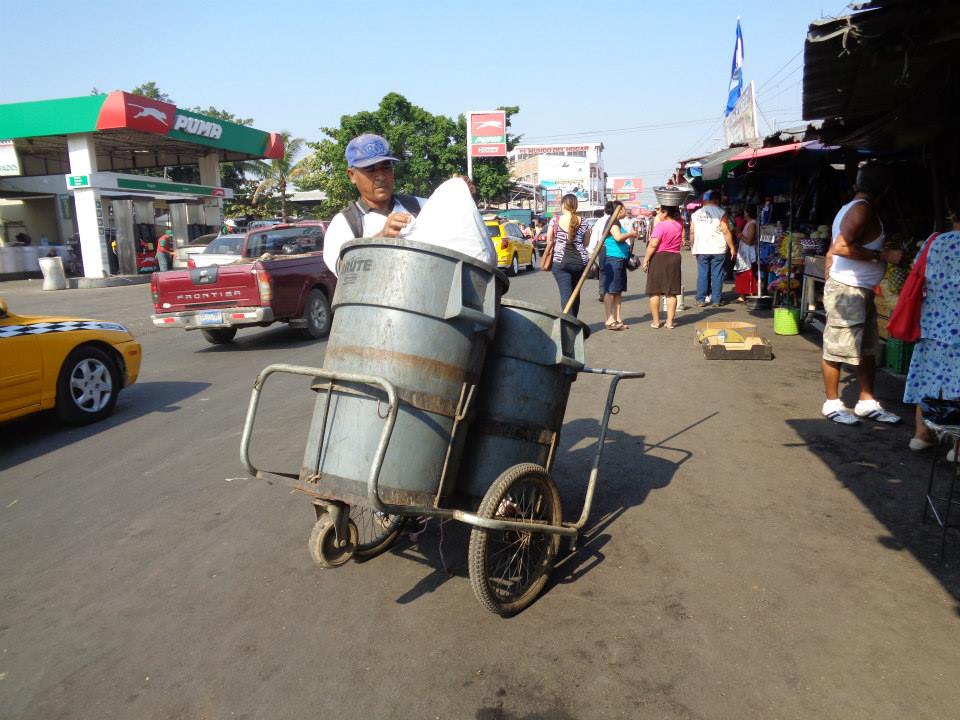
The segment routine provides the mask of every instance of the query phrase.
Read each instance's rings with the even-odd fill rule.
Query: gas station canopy
[[[0,173],[6,175],[47,175],[71,172],[67,139],[69,135],[93,134],[96,139],[97,170],[110,171],[199,164],[201,158],[215,151],[221,161],[282,158],[284,147],[282,136],[179,108],[174,105],[116,90],[108,94],[0,105],[0,139],[12,140],[20,171]]]

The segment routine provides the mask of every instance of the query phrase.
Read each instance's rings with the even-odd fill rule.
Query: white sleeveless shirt
[[[848,286],[864,288],[872,288],[879,284],[883,278],[886,271],[886,263],[867,260],[857,260],[834,255],[832,266],[830,270],[830,278]],[[852,201],[841,207],[833,222],[832,231],[833,243],[841,233],[841,223],[846,214],[852,206],[866,200],[861,198]],[[882,221],[880,221],[881,231],[878,237],[862,247],[871,250],[882,250],[885,237]]]

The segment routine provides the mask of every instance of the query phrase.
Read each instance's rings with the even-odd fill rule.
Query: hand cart
[[[513,465],[500,474],[485,493],[478,508],[388,504],[381,496],[380,475],[393,434],[400,404],[398,389],[383,377],[286,364],[272,364],[256,377],[245,420],[241,440],[241,460],[249,473],[260,480],[267,474],[281,476],[285,484],[312,497],[318,516],[307,545],[313,558],[323,568],[339,567],[352,558],[367,558],[387,549],[399,533],[404,518],[433,517],[456,520],[472,526],[468,552],[469,575],[474,592],[483,607],[504,617],[516,614],[533,602],[546,584],[563,536],[571,540],[571,551],[575,550],[590,516],[610,416],[620,412],[614,401],[619,381],[644,377],[644,373],[585,367],[578,372],[611,377],[583,505],[577,521],[563,521],[559,493],[551,474],[557,434],[544,465],[527,462]],[[376,409],[383,426],[370,462],[365,498],[336,498],[325,489],[322,472],[307,476],[259,470],[250,459],[250,445],[262,389],[270,376],[281,372],[312,378],[314,390],[325,394],[362,388],[379,398]],[[464,416],[474,395],[473,388],[465,388],[457,415]],[[456,482],[448,477],[448,464],[444,464],[441,486]],[[459,426],[455,421],[450,432],[450,447],[454,445]],[[322,429],[331,419],[327,416],[322,417]]]

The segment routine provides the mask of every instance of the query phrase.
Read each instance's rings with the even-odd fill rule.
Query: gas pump
[[[113,230],[113,241],[108,236],[108,242],[115,243],[117,262],[117,271],[122,275],[133,275],[137,273],[137,243],[135,235],[133,199],[129,197],[110,197],[110,205]]]

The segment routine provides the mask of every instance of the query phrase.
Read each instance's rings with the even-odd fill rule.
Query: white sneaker
[[[827,400],[823,403],[821,411],[822,415],[836,423],[844,425],[854,425],[859,423],[858,418],[851,414],[840,399]]]
[[[862,400],[857,403],[854,409],[854,413],[859,417],[864,418],[869,418],[885,424],[896,424],[901,422],[901,418],[894,414],[883,409],[877,400],[872,399],[870,400]]]

